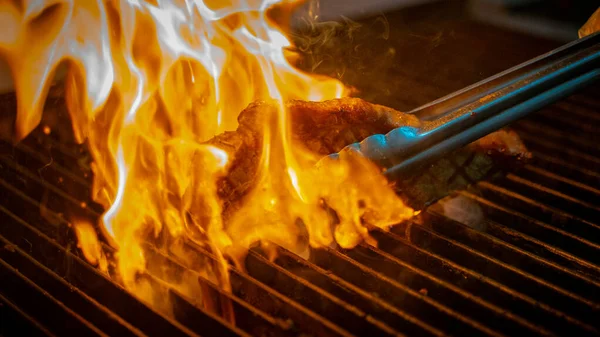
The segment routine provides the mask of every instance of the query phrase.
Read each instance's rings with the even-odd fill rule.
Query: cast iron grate
[[[247,273],[231,270],[232,293],[224,292],[200,275],[196,275],[218,310],[207,310],[193,299],[164,285],[150,267],[145,278],[159,288],[176,305],[171,315],[155,311],[84,261],[75,245],[73,230],[60,213],[74,212],[83,217],[95,218],[102,210],[89,201],[89,176],[82,160],[83,147],[68,147],[62,135],[45,135],[41,127],[17,147],[3,141],[0,166],[0,335],[45,336],[294,336],[407,335],[434,336],[567,335],[588,336],[600,335],[600,148],[597,143],[600,126],[600,87],[595,87],[559,102],[514,125],[535,157],[525,168],[493,182],[482,182],[457,194],[478,204],[485,213],[485,226],[476,229],[450,219],[432,208],[416,222],[400,224],[390,232],[374,231],[379,247],[362,244],[352,250],[314,249],[308,261],[280,248],[279,257],[272,263],[258,251],[251,251],[246,262]],[[180,261],[149,246],[148,253],[164,261],[172,274],[190,273],[190,261]],[[212,254],[190,242],[189,247],[197,251],[198,263],[212,263]],[[235,323],[219,314],[221,312],[233,313]]]

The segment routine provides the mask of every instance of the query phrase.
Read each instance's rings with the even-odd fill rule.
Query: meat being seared
[[[286,105],[294,146],[302,146],[317,155],[322,156],[337,152],[347,145],[360,141],[373,134],[385,134],[395,128],[403,126],[419,127],[423,124],[414,116],[384,106],[372,104],[357,98],[345,98],[323,102],[289,101]],[[500,176],[519,165],[530,155],[515,132],[502,130],[493,133],[451,154],[422,170],[416,175],[404,180],[391,182],[405,203],[417,211],[457,190],[462,189],[475,182]],[[218,135],[207,142],[228,152],[230,163],[226,176],[219,182],[218,193],[225,207],[240,200],[252,189],[256,176],[262,149],[264,123],[275,114],[276,106],[274,102],[261,101],[250,104],[238,117],[239,125],[236,130]],[[43,125],[52,129],[51,137],[62,144],[74,142],[72,134],[64,124],[69,119],[62,90],[53,90],[44,109],[53,111],[44,115]],[[14,94],[0,95],[0,105],[4,111],[14,110],[15,102]],[[33,146],[43,145],[47,136],[37,134],[24,142],[34,141]],[[9,119],[0,124],[8,128],[15,121]],[[71,162],[64,162],[60,164],[70,167]],[[81,166],[72,169],[81,170]],[[8,131],[2,134],[10,135]],[[48,147],[54,146],[49,142]]]
[[[413,115],[400,112],[390,108],[369,103],[357,98],[346,98],[321,102],[291,101],[287,102],[285,107],[291,122],[291,132],[294,143],[322,156],[339,151],[349,144],[358,142],[373,134],[385,134],[395,128],[403,126],[419,127],[423,124]],[[397,192],[408,205],[418,210],[447,195],[454,190],[461,189],[475,182],[501,174],[530,155],[519,138],[514,132],[501,130],[483,138],[433,164],[408,180],[394,182]],[[236,131],[222,133],[208,142],[229,152],[232,161],[226,176],[219,184],[219,194],[226,206],[242,198],[251,188],[256,174],[262,146],[262,127],[269,117],[276,113],[276,105],[272,102],[255,102],[242,111],[238,119],[239,125]],[[358,171],[356,179],[361,179]]]
[[[295,139],[314,152],[324,156],[333,153],[338,152],[348,145],[360,141],[373,134],[384,134],[397,127],[404,126],[418,127],[422,124],[414,115],[406,114],[384,106],[369,103],[361,99],[355,98],[342,99],[319,102],[291,101],[287,105],[291,115],[292,133]]]

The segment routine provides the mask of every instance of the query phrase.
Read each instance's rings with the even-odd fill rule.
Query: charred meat
[[[385,134],[395,128],[403,126],[419,127],[423,125],[415,116],[397,111],[388,107],[372,104],[357,98],[346,98],[321,102],[291,101],[286,103],[285,107],[291,121],[292,136],[296,144],[322,156],[339,151],[347,145],[357,142],[373,134]],[[501,175],[508,170],[513,169],[530,155],[516,133],[506,130],[501,130],[485,137],[433,164],[420,173],[406,180],[393,182],[397,192],[407,204],[418,211],[455,190],[464,188],[472,183]],[[255,102],[240,113],[238,130],[219,135],[208,142],[229,152],[233,160],[226,177],[220,182],[219,193],[226,204],[243,197],[251,187],[256,171],[261,150],[262,135],[260,126],[264,119],[273,114],[276,107],[274,102]]]
[[[530,156],[517,134],[508,130],[499,130],[451,154],[422,170],[418,174],[403,180],[391,182],[405,203],[416,210],[420,210],[456,190],[462,189],[478,181],[494,178],[516,168]],[[290,121],[292,137],[296,144],[322,156],[339,151],[347,145],[357,142],[373,134],[384,134],[397,127],[406,126],[418,127],[424,124],[414,116],[356,98],[345,98],[323,102],[289,101],[284,105]],[[236,130],[217,135],[207,142],[229,152],[231,162],[227,174],[219,183],[219,195],[226,205],[242,198],[252,188],[261,152],[262,138],[261,123],[275,112],[276,106],[274,102],[261,101],[250,104],[238,117],[239,125]],[[50,136],[63,145],[75,143],[67,125],[69,116],[65,104],[62,90],[51,90],[45,109],[49,110],[44,115],[42,124],[51,127],[53,132]],[[14,94],[1,95],[0,101],[3,111],[14,111],[16,104]],[[36,133],[24,141],[44,145],[46,136],[41,125]],[[9,114],[4,114],[2,125],[8,130],[2,134],[9,135],[8,129],[14,121]],[[60,164],[69,166],[68,161]]]

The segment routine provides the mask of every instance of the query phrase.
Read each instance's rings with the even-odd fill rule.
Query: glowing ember
[[[362,220],[383,228],[411,216],[412,212],[396,198],[377,168],[363,159],[350,155],[316,166],[319,156],[293,143],[284,102],[289,99],[320,100],[338,98],[344,95],[344,86],[336,80],[304,74],[289,65],[283,52],[291,44],[269,15],[275,5],[285,10],[277,13],[289,13],[298,1],[272,0],[98,0],[94,1],[64,0],[30,1],[0,1],[0,49],[11,67],[18,97],[17,135],[24,138],[39,122],[46,94],[58,65],[67,62],[68,69],[65,79],[68,105],[78,140],[88,139],[94,162],[93,199],[106,207],[101,227],[109,243],[115,248],[118,274],[125,287],[152,302],[148,287],[138,275],[148,270],[147,244],[184,259],[193,254],[184,243],[192,241],[211,250],[222,262],[217,270],[201,269],[199,273],[218,280],[227,288],[226,255],[239,262],[250,245],[259,242],[274,242],[298,253],[305,252],[309,244],[316,247],[338,242],[342,247],[351,247],[369,236]],[[237,116],[248,104],[257,99],[276,99],[277,113],[260,125],[263,138],[257,177],[250,193],[231,215],[223,217],[223,201],[218,196],[217,183],[227,172],[230,155],[226,150],[206,143],[212,136],[237,128]],[[105,256],[91,224],[75,224],[80,246],[88,260],[105,268]],[[164,281],[186,289],[192,282],[160,275]],[[333,220],[324,203],[336,212],[337,220]]]

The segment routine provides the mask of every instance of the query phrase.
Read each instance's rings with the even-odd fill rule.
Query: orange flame
[[[350,248],[369,236],[362,220],[384,228],[411,216],[412,212],[395,195],[377,168],[362,158],[347,154],[340,160],[316,166],[319,156],[293,144],[284,102],[289,99],[324,100],[342,97],[346,90],[340,81],[301,73],[289,64],[283,52],[292,45],[268,13],[275,5],[289,10],[299,2],[292,0],[55,0],[39,1],[0,1],[0,50],[11,67],[18,97],[17,136],[24,137],[39,123],[45,96],[58,66],[66,62],[68,71],[64,80],[69,108],[77,139],[87,139],[94,159],[93,169],[95,173],[93,198],[107,208],[102,223],[107,239],[117,249],[118,271],[125,286],[134,291],[147,288],[135,277],[146,269],[145,241],[166,249],[185,238],[210,246],[216,255],[238,257],[256,241],[271,241],[298,252],[305,250],[309,244],[315,247],[336,243]],[[238,112],[256,99],[276,99],[279,113],[263,125],[263,139],[258,178],[245,204],[226,220],[222,215],[222,203],[217,194],[217,180],[226,174],[230,153],[204,142],[217,134],[236,128]],[[76,230],[84,253],[92,261],[100,260],[99,244],[90,225],[77,225]],[[333,222],[323,203],[337,211],[339,219]]]
[[[107,261],[93,226],[89,223],[84,221],[74,221],[74,227],[78,242],[78,246],[82,251],[86,259],[92,264],[97,266],[102,272],[107,272]]]

